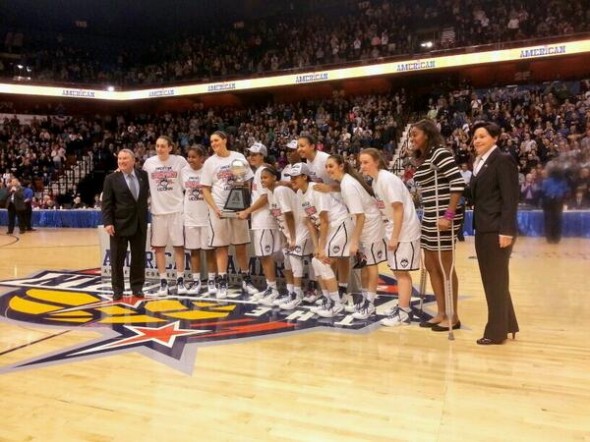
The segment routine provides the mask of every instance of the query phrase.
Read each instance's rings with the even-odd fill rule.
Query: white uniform
[[[386,238],[389,241],[393,232],[393,212],[392,203],[399,202],[403,204],[403,219],[399,237],[399,246],[395,252],[389,253],[388,262],[389,266],[394,270],[416,270],[420,268],[420,245],[421,229],[420,222],[417,216],[412,198],[404,183],[395,175],[385,170],[380,170],[377,176],[373,181],[372,186],[377,199],[377,205],[387,222],[386,227]]]
[[[378,264],[387,260],[387,246],[384,239],[385,235],[385,229],[382,215],[377,206],[377,202],[363,187],[355,178],[348,174],[345,174],[340,184],[341,193],[344,203],[352,215],[361,214],[365,214],[365,220],[363,229],[361,233],[359,249],[366,259],[368,265],[373,265]]]
[[[254,177],[248,162],[243,154],[233,151],[229,151],[228,157],[221,157],[217,155],[213,155],[208,158],[203,165],[202,181],[202,185],[211,187],[211,193],[216,204],[219,208],[223,208],[226,202],[235,180],[231,170],[231,163],[235,160],[241,160],[245,165],[247,172],[245,178],[246,182]]]
[[[165,247],[170,237],[173,246],[178,247],[184,246],[183,212],[184,198],[181,180],[181,170],[188,165],[186,159],[177,155],[170,155],[166,161],[161,161],[158,156],[148,157],[142,168],[147,172],[150,190],[152,221],[151,245],[155,247]]]
[[[143,165],[143,169],[148,173],[150,190],[151,206],[151,212],[155,215],[160,215],[179,212],[183,212],[183,190],[181,185],[180,174],[182,169],[188,165],[186,159],[177,155],[169,155],[169,158],[163,162],[156,156],[148,158]]]
[[[271,214],[276,220],[280,230],[287,240],[290,240],[290,233],[285,220],[285,213],[292,212],[295,225],[295,249],[289,253],[298,256],[305,256],[311,254],[313,246],[308,229],[304,222],[304,218],[301,206],[295,193],[288,186],[277,186],[272,192],[268,191],[268,196]]]
[[[253,174],[244,155],[233,151],[229,151],[229,155],[225,157],[214,155],[210,157],[205,161],[201,178],[202,185],[210,187],[213,199],[218,208],[222,209],[224,207],[235,180],[235,178],[231,170],[231,163],[235,160],[239,160],[244,163],[247,171],[245,178],[246,181],[252,179]],[[212,232],[209,245],[212,247],[218,247],[243,244],[250,242],[248,226],[248,221],[235,218],[220,219],[215,212],[210,212],[209,220],[211,225]]]
[[[182,185],[185,190],[184,203],[185,248],[189,250],[209,249],[209,234],[210,229],[208,209],[207,205],[203,197],[201,180],[202,170],[195,170],[189,165],[181,170],[181,178]]]
[[[298,191],[298,197],[301,202],[304,214],[309,218],[315,227],[319,229],[320,221],[320,215],[323,211],[328,213],[329,225],[325,252],[327,256],[336,258],[349,256],[349,242],[353,229],[353,224],[348,211],[343,202],[335,197],[333,193],[323,193],[314,190],[311,183],[308,188],[307,192]]]
[[[281,235],[279,234],[277,222],[270,212],[269,204],[257,210],[251,214],[251,228],[253,236],[253,241],[254,251],[256,256],[270,256],[281,251],[283,244],[281,240]],[[251,203],[255,203],[261,196],[271,193],[261,185],[261,174],[264,168],[259,166],[254,174],[252,185]]]

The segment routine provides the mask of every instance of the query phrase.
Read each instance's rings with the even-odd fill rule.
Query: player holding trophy
[[[250,241],[248,221],[239,219],[232,212],[239,211],[239,201],[243,201],[245,205],[242,210],[249,206],[249,182],[253,179],[253,174],[244,155],[228,149],[227,144],[227,135],[222,131],[216,131],[210,136],[211,147],[214,153],[204,163],[201,181],[203,188],[203,196],[209,207],[210,214],[209,218],[213,233],[210,239],[210,244],[215,250],[218,274],[216,279],[217,299],[227,298],[228,279],[227,275],[228,259],[228,250],[230,245],[234,246],[237,261],[242,282],[242,290],[249,294],[259,292],[252,284],[248,264],[247,245]],[[244,167],[240,167],[239,162],[243,163]],[[229,211],[230,206],[235,208]]]

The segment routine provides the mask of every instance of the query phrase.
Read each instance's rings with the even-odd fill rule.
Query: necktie
[[[128,182],[130,190],[135,200],[137,200],[139,192],[138,188],[137,183],[133,174],[128,174]]]

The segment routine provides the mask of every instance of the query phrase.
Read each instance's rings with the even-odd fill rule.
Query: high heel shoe
[[[440,323],[431,327],[431,330],[435,332],[444,332],[449,330],[449,326],[441,326]],[[461,327],[461,323],[462,322],[458,321],[456,323],[452,325],[451,329],[453,330],[460,329]]]
[[[475,342],[479,345],[500,345],[504,343],[504,340],[496,340],[484,337],[483,337],[479,339]]]

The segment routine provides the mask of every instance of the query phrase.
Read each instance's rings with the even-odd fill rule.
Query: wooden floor
[[[589,325],[590,239],[566,239],[559,245],[547,245],[543,239],[520,238],[511,261],[511,288],[522,333],[502,346],[480,347],[474,341],[482,335],[486,312],[472,239],[458,245],[457,262],[460,284],[460,315],[464,328],[455,332],[456,341],[448,341],[446,333],[436,333],[414,326],[398,329],[379,328],[366,334],[344,334],[326,330],[198,348],[192,377],[138,353],[123,353],[99,358],[0,374],[0,440],[159,441],[398,441],[558,441],[590,440],[590,362]],[[99,266],[97,230],[87,229],[41,229],[18,238],[0,235],[0,279],[25,276],[46,269],[82,269]],[[52,337],[57,329],[0,321],[0,368],[97,338],[96,331],[80,329]]]

